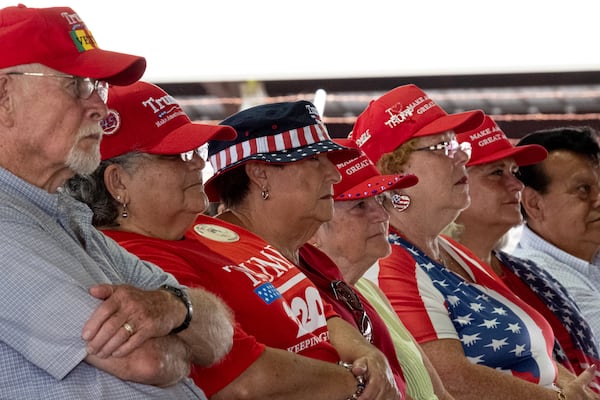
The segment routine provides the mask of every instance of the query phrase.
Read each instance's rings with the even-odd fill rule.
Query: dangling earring
[[[127,218],[128,216],[127,204],[125,203],[123,203],[123,210],[121,216],[123,218]]]
[[[403,212],[409,207],[411,202],[411,198],[408,195],[395,193],[390,198],[393,208],[399,212]]]
[[[261,192],[261,196],[263,200],[267,200],[268,199],[270,195],[269,191],[265,188],[263,188]]]

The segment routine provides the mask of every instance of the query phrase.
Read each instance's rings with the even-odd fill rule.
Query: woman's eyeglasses
[[[365,310],[364,309],[359,297],[349,285],[340,280],[335,280],[330,283],[335,299],[344,303],[348,309],[352,311],[355,321],[358,326],[359,330],[365,339],[372,343],[373,338],[372,323]]]
[[[454,139],[451,140],[442,142],[437,144],[414,149],[413,151],[436,151],[443,150],[446,157],[453,158],[459,150],[465,153],[470,160],[472,150],[470,142],[464,142],[460,143]]]
[[[190,162],[193,158],[195,154],[203,160],[206,161],[208,153],[208,149],[206,143],[198,148],[185,152],[179,154],[167,155],[155,155],[161,159],[170,160],[181,160],[185,162]]]
[[[192,160],[195,154],[202,159],[206,161],[208,154],[208,148],[206,144],[201,146],[196,149],[181,153],[180,154],[181,159],[185,162],[188,162]]]
[[[15,71],[6,73],[8,75],[34,76],[39,77],[51,77],[72,79],[76,81],[76,97],[82,99],[89,99],[95,90],[104,103],[107,103],[109,85],[107,82],[90,78],[85,78],[72,75],[30,72],[19,72]]]

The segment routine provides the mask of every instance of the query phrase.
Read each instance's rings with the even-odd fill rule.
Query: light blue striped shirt
[[[123,381],[82,361],[86,358],[85,343],[81,337],[83,325],[100,302],[88,294],[88,287],[99,283],[128,284],[147,289],[155,289],[164,283],[177,284],[173,277],[151,264],[142,262],[91,226],[92,214],[88,207],[61,193],[51,194],[18,178],[0,167],[0,266],[2,278],[0,282],[0,399],[205,399],[204,394],[188,379],[175,386],[166,389]]]
[[[600,265],[597,258],[592,263],[573,256],[548,242],[524,225],[520,240],[512,253],[516,257],[532,260],[540,267],[546,270],[559,282],[565,287],[580,309],[581,313],[591,327],[595,337],[600,338]]]

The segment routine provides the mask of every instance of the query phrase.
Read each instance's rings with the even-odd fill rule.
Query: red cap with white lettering
[[[451,130],[458,133],[474,129],[483,122],[483,112],[479,110],[453,114],[449,114],[433,101],[428,95],[415,85],[411,84],[394,88],[380,97],[371,101],[367,108],[358,116],[350,136],[374,163],[378,162],[382,155],[392,152],[401,145],[413,138],[438,134]]]
[[[146,60],[142,57],[100,49],[91,32],[77,13],[68,7],[30,8],[21,4],[0,9],[0,69],[26,64],[39,63],[63,73],[106,81],[114,85],[128,85],[141,78],[146,68]]]
[[[334,200],[339,201],[354,200],[366,198],[378,195],[388,190],[404,188],[412,186],[418,182],[418,178],[414,175],[410,174],[404,175],[381,175],[377,168],[369,158],[361,150],[361,154],[356,158],[336,164],[336,167],[342,176],[342,180],[337,184],[334,185]],[[334,141],[343,146],[352,147],[352,141],[345,139],[335,139]]]
[[[135,151],[152,154],[173,155],[197,149],[211,139],[230,140],[236,137],[236,131],[229,126],[192,123],[175,99],[157,86],[143,81],[139,81],[132,85],[120,87],[110,86],[107,105],[109,110],[107,117],[100,123],[104,132],[100,148],[102,159],[104,160]]]
[[[491,117],[485,116],[483,124],[474,130],[457,135],[457,139],[460,143],[465,142],[470,142],[472,149],[471,157],[466,166],[471,166],[489,163],[509,157],[513,158],[518,166],[522,166],[534,164],[543,161],[547,156],[547,152],[544,147],[536,144],[519,146],[514,146]]]

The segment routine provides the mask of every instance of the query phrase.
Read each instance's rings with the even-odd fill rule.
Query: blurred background
[[[143,80],[158,84],[175,97],[194,120],[216,123],[242,108],[265,102],[304,99],[314,101],[319,107],[332,136],[342,137],[348,134],[356,117],[373,98],[398,85],[416,83],[449,113],[480,108],[494,117],[510,138],[517,138],[536,129],[568,124],[600,126],[600,54],[598,50],[598,19],[600,3],[586,0],[559,1],[507,0],[500,2],[476,1],[383,1],[327,0],[283,1],[171,0],[167,2],[104,1],[73,0],[67,3],[42,0],[31,0],[23,3],[29,7],[68,6],[74,9],[89,27],[101,47],[146,56],[149,65]],[[1,0],[2,6],[18,4]]]

